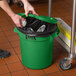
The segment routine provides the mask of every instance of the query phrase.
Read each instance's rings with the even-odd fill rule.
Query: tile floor
[[[15,25],[7,14],[0,8],[0,49],[8,50],[11,54],[11,56],[5,59],[1,59],[0,62],[0,76],[76,76],[76,66],[75,66],[71,69],[67,71],[62,71],[59,66],[59,64],[60,60],[67,56],[67,52],[66,51],[56,40],[55,38],[54,43],[53,58],[53,62],[51,66],[45,69],[41,70],[33,70],[23,66],[21,62],[21,58],[20,47],[19,38],[17,34],[13,32]],[[71,25],[72,15],[72,0],[53,0],[52,11],[52,17],[60,17],[70,25]],[[41,1],[43,2],[40,2],[32,3],[38,13],[38,14],[42,15],[46,15],[47,17],[48,13],[48,5],[47,1],[45,2]],[[23,8],[19,8],[17,5],[13,5],[10,7],[14,10],[13,11],[17,13],[24,12]]]

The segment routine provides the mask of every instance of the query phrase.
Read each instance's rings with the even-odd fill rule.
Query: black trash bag
[[[18,27],[17,28],[19,31],[27,35],[32,36],[40,36],[40,37],[44,36],[48,36],[53,33],[56,32],[57,26],[57,24],[54,24],[40,20],[32,17],[26,17],[26,23],[25,27],[22,28]]]

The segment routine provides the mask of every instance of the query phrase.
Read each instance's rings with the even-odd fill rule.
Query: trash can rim
[[[52,17],[46,16],[41,16],[43,15],[38,16],[33,14],[28,14],[28,17],[33,17],[40,20],[45,21],[49,23],[57,24],[58,20]],[[26,18],[26,17],[25,13],[19,13],[17,14],[23,17]]]

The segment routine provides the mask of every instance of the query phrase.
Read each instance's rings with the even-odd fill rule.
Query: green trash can
[[[38,34],[34,37],[35,36],[31,37],[27,36],[30,34],[24,34],[23,32],[19,31],[20,30],[16,27],[14,30],[14,32],[18,33],[19,37],[20,37],[20,41],[21,53],[22,61],[23,65],[29,68],[34,69],[42,69],[47,67],[51,65],[52,63],[53,54],[53,50],[54,38],[57,37],[58,37],[60,30],[59,32],[58,26],[54,32],[47,36],[42,37]],[[45,21],[53,24],[57,24],[57,20],[53,18],[44,16],[37,16],[30,14],[29,17],[33,17],[37,19]],[[25,13],[20,13],[19,15],[25,18],[27,17],[23,14]]]

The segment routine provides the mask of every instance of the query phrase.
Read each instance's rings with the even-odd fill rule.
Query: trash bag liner
[[[38,19],[33,17],[26,17],[26,26],[22,28],[21,27],[17,27],[18,30],[23,33],[29,36],[38,37],[43,37],[48,36],[55,32],[56,32],[57,26],[57,24],[55,24],[44,21]]]

